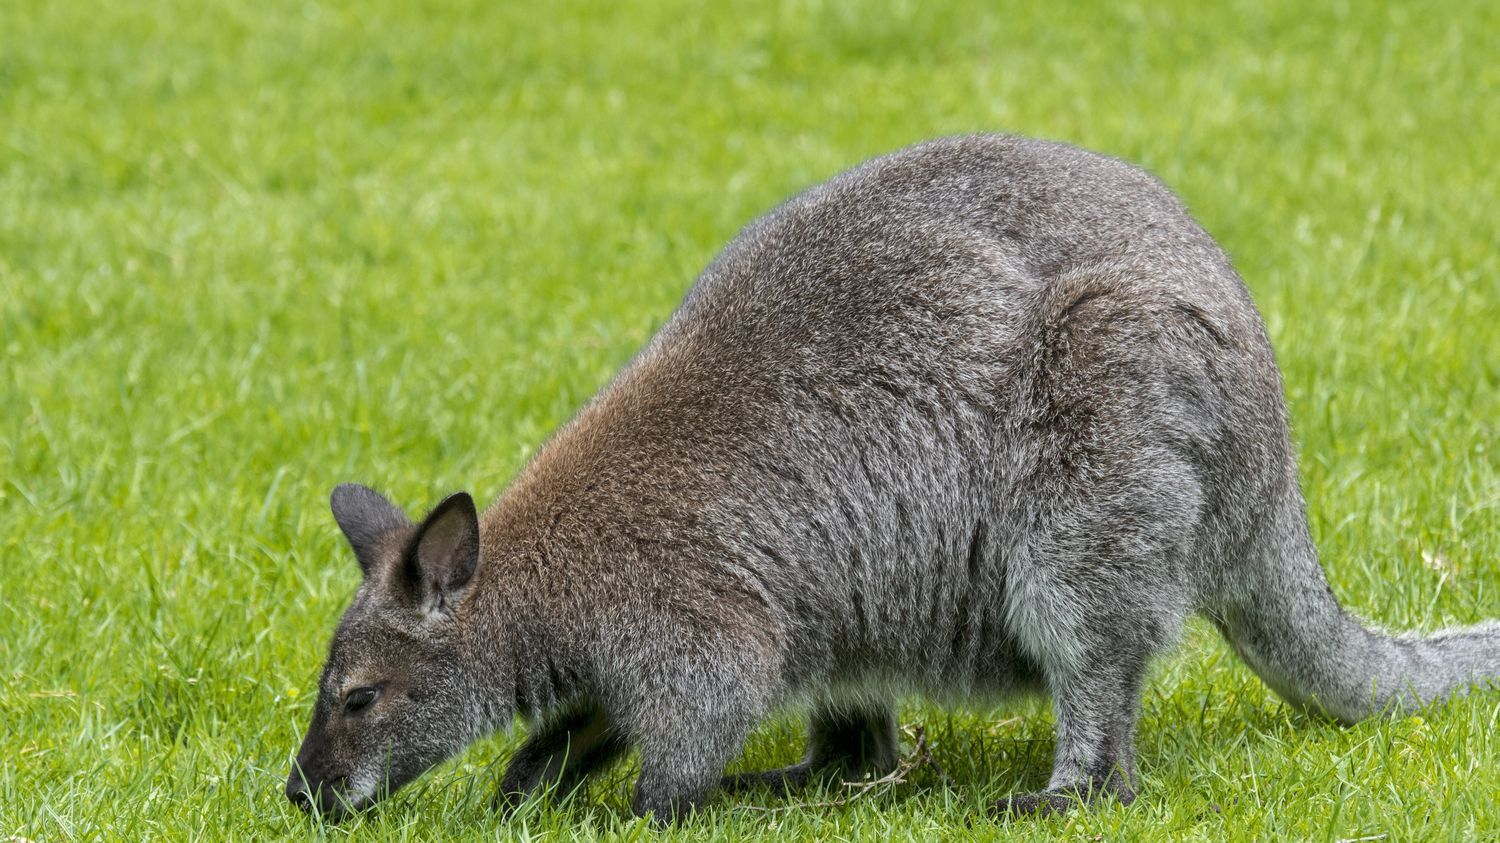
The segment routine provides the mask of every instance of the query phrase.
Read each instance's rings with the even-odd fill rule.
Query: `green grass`
[[[1500,614],[1500,257],[1496,242],[1500,5],[1489,3],[1100,2],[996,10],[991,3],[781,3],[525,4],[472,0],[56,2],[13,0],[0,6],[0,835],[34,839],[652,837],[628,812],[628,765],[564,806],[536,805],[506,824],[489,813],[488,794],[516,736],[495,737],[430,775],[382,809],[336,829],[319,827],[287,806],[279,789],[306,720],[327,637],[358,576],[326,509],[326,492],[342,479],[370,481],[418,510],[458,487],[492,498],[544,437],[599,387],[668,314],[699,268],[747,221],[793,192],[871,155],[935,135],[993,129],[1064,139],[1144,163],[1176,188],[1233,255],[1264,310],[1285,371],[1315,533],[1336,590],[1350,607],[1387,626],[1428,628]],[[1145,792],[1134,806],[1002,827],[964,821],[997,795],[1045,782],[1052,719],[1039,701],[954,713],[911,703],[902,717],[927,725],[937,762],[890,791],[835,808],[762,812],[769,796],[725,801],[675,834],[681,839],[927,839],[946,833],[1024,839],[1500,838],[1500,696],[1480,696],[1399,720],[1340,729],[1289,711],[1197,623],[1149,685],[1139,743]],[[744,765],[786,762],[797,753],[797,726],[778,720],[752,738]]]

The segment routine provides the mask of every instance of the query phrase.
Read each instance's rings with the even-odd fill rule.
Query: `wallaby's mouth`
[[[287,799],[307,813],[312,814],[325,821],[338,822],[357,812],[369,807],[377,801],[375,788],[350,788],[348,776],[341,776],[327,779],[314,785],[309,784],[295,769],[289,778],[286,789]]]

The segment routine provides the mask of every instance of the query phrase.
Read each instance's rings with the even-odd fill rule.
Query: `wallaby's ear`
[[[448,497],[438,504],[420,525],[407,553],[405,560],[407,580],[423,609],[429,613],[444,611],[454,605],[473,575],[479,561],[480,539],[477,512],[471,496],[464,491]]]
[[[393,530],[411,528],[411,522],[403,511],[373,489],[358,484],[346,483],[336,487],[330,497],[330,505],[335,518],[355,554],[363,573],[368,576],[376,562],[379,539]]]

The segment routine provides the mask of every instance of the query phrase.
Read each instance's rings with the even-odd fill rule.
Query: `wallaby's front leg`
[[[738,751],[752,724],[737,719],[706,723],[684,718],[683,731],[675,734],[653,735],[641,741],[641,770],[632,804],[633,812],[639,816],[651,816],[657,824],[666,824],[681,820],[703,806],[717,789],[725,767]]]
[[[613,728],[604,712],[596,706],[590,705],[572,709],[547,719],[533,732],[511,758],[502,779],[496,803],[510,808],[555,784],[559,793],[566,794],[591,774],[615,759],[626,750],[627,744]]]
[[[676,822],[704,805],[717,789],[727,764],[740,750],[747,735],[766,713],[771,676],[756,670],[742,659],[735,663],[726,659],[724,664],[699,665],[692,675],[684,676],[651,699],[642,697],[630,723],[621,722],[640,749],[641,769],[633,801],[633,811],[640,816],[651,815],[658,824]]]

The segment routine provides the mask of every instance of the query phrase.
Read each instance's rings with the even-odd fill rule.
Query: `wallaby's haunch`
[[[1056,703],[1054,770],[1044,791],[1000,800],[1000,811],[1060,811],[1077,801],[1134,799],[1133,731],[1147,661],[1173,643],[1189,613],[1206,615],[1278,694],[1344,722],[1445,697],[1500,676],[1500,625],[1391,638],[1343,612],[1324,580],[1305,518],[1278,370],[1260,318],[1228,258],[1168,190],[1139,168],[1063,145],[993,135],[933,141],[871,161],[806,192],[749,226],[709,265],[671,319],[615,380],[558,432],[481,517],[468,494],[449,496],[418,524],[373,490],[348,484],[334,489],[331,508],[365,575],[334,637],[310,728],[286,788],[293,801],[335,815],[367,805],[519,715],[534,725],[499,783],[508,799],[575,784],[634,746],[641,755],[633,808],[666,820],[702,804],[720,787],[794,787],[824,772],[852,775],[889,769],[899,759],[893,701],[908,692],[948,699],[1044,689]],[[783,704],[806,704],[811,719],[805,760],[782,771],[720,778],[752,728]]]

